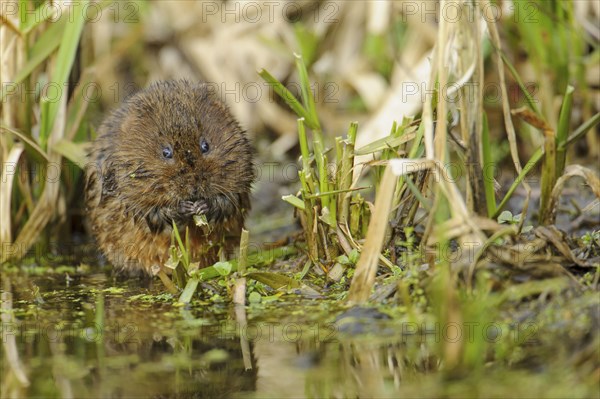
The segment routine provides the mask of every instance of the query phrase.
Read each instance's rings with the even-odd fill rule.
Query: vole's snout
[[[208,186],[207,186],[205,181],[203,182],[194,181],[194,184],[190,184],[189,188],[185,195],[185,197],[181,197],[182,200],[190,201],[193,202],[205,200],[210,197],[210,193],[207,190]]]
[[[192,167],[195,165],[196,161],[196,159],[192,152],[188,149],[189,150],[185,150],[184,154],[184,158],[187,164],[191,167]]]

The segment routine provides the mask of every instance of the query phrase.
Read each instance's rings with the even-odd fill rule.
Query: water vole
[[[250,207],[249,193],[254,179],[253,152],[248,139],[225,105],[212,95],[207,85],[191,83],[187,81],[168,81],[156,83],[129,98],[102,123],[90,154],[90,161],[86,170],[86,205],[93,233],[101,250],[116,267],[132,273],[141,270],[154,275],[168,260],[173,220],[184,238],[186,226],[189,230],[193,258],[201,260],[201,266],[207,266],[217,260],[218,244],[225,242],[226,249],[232,247],[238,239],[246,214]],[[198,227],[194,221],[194,215],[206,215],[208,226]]]

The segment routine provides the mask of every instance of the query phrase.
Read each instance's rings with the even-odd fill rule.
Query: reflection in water
[[[427,351],[424,342],[415,342],[416,346],[411,350],[407,350],[412,343],[403,341],[400,337],[380,339],[373,336],[354,338],[346,336],[324,342],[312,339],[295,342],[278,341],[270,342],[263,340],[256,342],[254,349],[258,370],[255,397],[332,397],[337,398],[358,397],[362,398],[381,397],[399,397],[402,379],[411,379],[420,373],[433,370],[438,364]]]
[[[23,277],[4,277],[3,299],[2,397],[36,396],[87,397],[129,397],[133,396],[170,397],[349,397],[396,396],[405,363],[401,344],[374,342],[372,338],[344,339],[336,332],[336,325],[311,321],[247,320],[243,309],[219,308],[181,309],[171,305],[172,300],[147,302],[143,300],[131,300],[142,288],[112,287],[106,279],[97,276],[70,283],[69,287],[56,280],[38,281],[40,301],[33,303],[29,284],[23,284]]]
[[[174,306],[174,298],[161,293],[161,287],[146,286],[134,281],[116,282],[101,274],[67,279],[62,276],[30,277],[14,273],[0,275],[2,282],[1,298],[2,342],[0,357],[0,397],[58,397],[87,398],[110,397],[198,398],[359,397],[490,397],[521,396],[587,397],[594,396],[578,375],[576,369],[567,367],[571,354],[547,350],[556,346],[550,335],[536,328],[534,336],[528,331],[490,322],[491,329],[481,327],[457,330],[457,325],[400,321],[368,309],[341,309],[331,302],[303,300],[293,296],[265,305],[236,308],[227,304],[201,303],[185,308]],[[468,350],[466,360],[481,367],[446,369],[437,354],[444,353],[444,346],[459,336]],[[597,341],[581,341],[590,347],[589,356],[580,360],[583,376],[594,375],[590,370],[600,370],[595,359]],[[470,339],[487,331],[496,332],[485,340]],[[595,301],[590,309],[598,309]]]
[[[130,302],[125,292],[115,295],[102,292],[103,287],[89,286],[89,279],[74,288],[56,287],[42,293],[45,303],[37,307],[25,299],[29,293],[17,289],[28,285],[12,284],[12,291],[9,277],[3,277],[2,305],[5,309],[2,313],[3,342],[2,351],[2,397],[36,396],[87,397],[120,397],[141,396],[168,397],[229,397],[236,392],[254,390],[256,374],[253,370],[245,370],[239,341],[219,334],[209,334],[214,330],[190,327],[179,329],[181,319],[169,303],[150,304]],[[19,359],[24,364],[23,371],[19,367]],[[15,298],[13,308],[10,297]]]

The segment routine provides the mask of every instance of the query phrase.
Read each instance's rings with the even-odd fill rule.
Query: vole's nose
[[[193,167],[195,163],[195,158],[192,152],[189,149],[184,152],[184,157],[186,162],[189,166]]]

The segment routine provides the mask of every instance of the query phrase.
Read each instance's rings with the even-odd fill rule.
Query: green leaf
[[[200,227],[207,226],[208,224],[207,216],[204,214],[197,214],[193,216],[193,219],[196,226]]]
[[[272,263],[276,259],[295,254],[298,252],[297,248],[290,246],[285,246],[276,248],[259,251],[248,254],[248,262],[247,266],[250,267],[268,264]],[[221,273],[216,269],[217,265],[217,264],[211,266],[191,272],[190,275],[203,281],[209,280],[221,276]],[[237,267],[238,263],[236,259],[234,259],[229,262],[232,266],[231,271],[237,271]]]
[[[305,208],[304,201],[294,195],[284,195],[281,199],[289,203],[297,208],[301,210],[305,210]]]
[[[276,290],[285,289],[292,289],[299,292],[300,294],[308,296],[320,296],[319,292],[295,279],[281,274],[269,272],[254,272],[246,274],[246,277],[253,279],[267,285]]]
[[[84,169],[87,162],[87,150],[89,146],[89,143],[75,143],[69,140],[62,139],[53,146],[52,149],[80,167],[82,169]]]
[[[345,255],[341,255],[336,258],[336,260],[337,262],[343,265],[347,265],[351,263],[350,259]]]
[[[181,259],[180,253],[175,245],[171,245],[169,248],[169,258],[165,264],[165,266],[173,270],[175,270],[179,263]]]
[[[269,272],[253,272],[251,273],[247,273],[245,277],[253,279],[269,286],[274,289],[287,288],[300,288],[301,284],[300,282],[290,277],[281,274]]]
[[[218,262],[213,265],[213,268],[222,276],[226,276],[230,274],[232,270],[232,264],[229,262]]]
[[[187,283],[185,288],[179,298],[179,302],[184,303],[188,303],[192,300],[193,295],[196,291],[199,281],[199,280],[194,278],[190,278]]]
[[[335,217],[332,216],[330,212],[328,208],[329,207],[323,207],[322,212],[320,216],[318,216],[319,219],[331,227],[334,228],[336,227],[336,222]]]
[[[354,250],[353,248],[349,255],[349,259],[352,264],[356,264],[358,261],[360,255],[359,251],[355,248]]]
[[[257,292],[251,292],[248,297],[249,304],[250,303],[260,303],[262,299],[262,296]]]
[[[505,210],[499,215],[497,219],[499,224],[508,223],[512,223],[514,220],[514,218],[511,212],[507,210]]]
[[[226,350],[220,349],[211,349],[203,354],[201,359],[203,360],[201,361],[209,364],[212,363],[223,363],[228,360],[230,356],[228,352]]]

